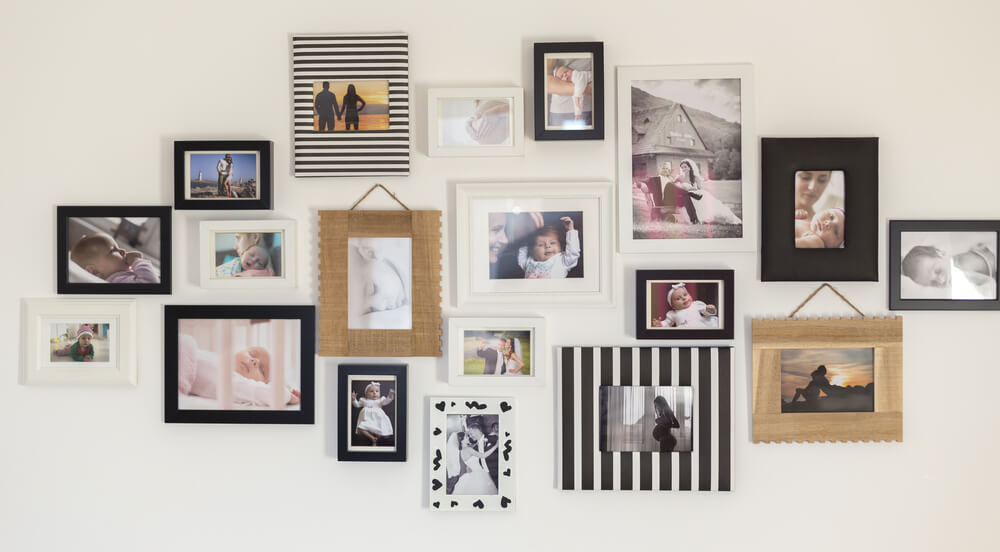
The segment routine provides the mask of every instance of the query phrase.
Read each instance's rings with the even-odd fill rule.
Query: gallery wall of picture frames
[[[316,411],[315,362],[317,356],[393,358],[446,356],[447,384],[506,390],[501,396],[422,397],[407,385],[407,365],[397,360],[339,364],[337,395],[330,398],[341,461],[407,462],[408,405],[427,400],[426,429],[427,508],[436,511],[514,511],[517,504],[519,442],[516,421],[520,387],[554,387],[558,488],[564,490],[730,491],[734,489],[735,397],[740,370],[752,370],[752,442],[902,440],[902,318],[865,316],[831,320],[753,319],[751,366],[735,366],[736,285],[752,277],[725,268],[636,270],[635,337],[649,346],[549,343],[543,307],[613,309],[623,280],[617,254],[705,252],[706,265],[717,267],[725,252],[759,250],[762,282],[879,281],[879,138],[756,138],[752,64],[617,67],[617,113],[604,113],[604,46],[603,42],[534,43],[532,99],[522,86],[428,88],[428,157],[523,156],[526,150],[524,102],[533,104],[534,140],[605,140],[605,121],[613,121],[617,151],[616,182],[512,182],[460,182],[454,185],[454,212],[412,209],[380,182],[348,208],[319,210],[317,229],[302,219],[268,218],[200,220],[197,251],[182,252],[195,262],[199,287],[250,299],[252,291],[296,289],[301,269],[319,272],[317,304],[232,305],[168,304],[163,310],[164,423],[314,424]],[[59,206],[56,211],[57,294],[172,295],[173,210],[270,211],[287,183],[276,181],[271,140],[179,141],[174,142],[174,206]],[[410,174],[409,36],[405,33],[291,34],[292,157],[287,171],[298,177],[401,177]],[[998,221],[893,220],[889,222],[889,307],[893,310],[998,310],[997,260]],[[22,384],[136,385],[136,299],[62,299],[23,301]],[[442,298],[443,217],[454,216],[454,296]],[[399,203],[400,209],[359,210],[368,193],[381,189]],[[295,257],[306,234],[318,235],[318,263]],[[442,300],[456,303],[445,348]]]

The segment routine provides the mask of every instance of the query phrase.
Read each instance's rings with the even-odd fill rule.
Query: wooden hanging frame
[[[368,356],[379,357],[442,356],[441,278],[441,211],[411,210],[382,184],[374,184],[349,210],[333,211],[320,211],[319,356]],[[352,238],[386,238],[411,238],[411,262],[409,296],[411,323],[409,329],[356,329],[349,327],[349,260],[352,254],[348,241]],[[381,188],[402,206],[404,210],[355,210],[357,206],[376,188]]]
[[[753,319],[752,324],[753,358],[753,442],[850,441],[903,441],[902,374],[903,321],[901,317],[882,317],[866,316],[828,283],[817,288],[787,319]],[[874,360],[874,408],[872,412],[782,412],[781,379],[781,351],[788,349],[829,349],[872,348]],[[794,318],[795,314],[823,288],[829,288],[855,310],[861,317],[831,318]]]

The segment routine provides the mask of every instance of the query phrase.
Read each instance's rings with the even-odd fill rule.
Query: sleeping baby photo
[[[217,279],[240,278],[282,278],[282,250],[284,239],[282,232],[218,232],[214,234],[215,268],[213,277]]]
[[[66,254],[69,258],[67,279],[69,283],[156,284],[160,284],[160,219],[156,217],[69,217],[66,222]]]
[[[350,237],[348,241],[348,329],[412,329],[411,271],[412,239],[407,237]]]
[[[177,366],[178,410],[299,410],[301,401],[300,344],[300,321],[289,319],[180,319],[178,323]]]

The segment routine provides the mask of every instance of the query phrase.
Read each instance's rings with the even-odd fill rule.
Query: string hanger
[[[366,192],[351,206],[349,210],[353,210],[377,188],[381,188],[383,190],[393,199],[402,206],[405,210],[410,211],[410,208],[403,203],[393,192],[380,183],[376,183]]]
[[[824,283],[818,287],[803,301],[797,307],[789,316],[789,318],[793,318],[797,312],[801,309],[820,291],[824,288],[828,288],[863,318],[865,317],[865,314],[861,311],[841,293],[831,285],[828,283]]]

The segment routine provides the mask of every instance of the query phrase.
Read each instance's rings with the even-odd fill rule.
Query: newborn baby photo
[[[957,231],[941,231],[937,232],[900,232],[900,298],[905,299],[934,299],[995,300],[997,296],[997,252],[998,240],[996,232]]]
[[[795,172],[794,201],[795,206],[794,217],[794,236],[796,248],[843,248],[845,244],[846,216],[845,203],[845,189],[844,170],[800,170]]]
[[[412,279],[411,275],[412,239],[407,237],[388,237],[382,238],[353,237],[348,239],[348,329],[412,329]]]
[[[161,284],[160,271],[160,219],[155,217],[68,217],[65,224],[66,228],[65,242],[69,259],[66,276],[68,283]]]
[[[721,286],[720,282],[702,281],[672,282],[652,280],[647,282],[647,329],[666,328],[682,330],[713,329],[720,328],[720,315],[721,311],[720,298]]]
[[[215,278],[282,278],[282,250],[284,243],[283,232],[217,232],[214,236],[215,254]]]

